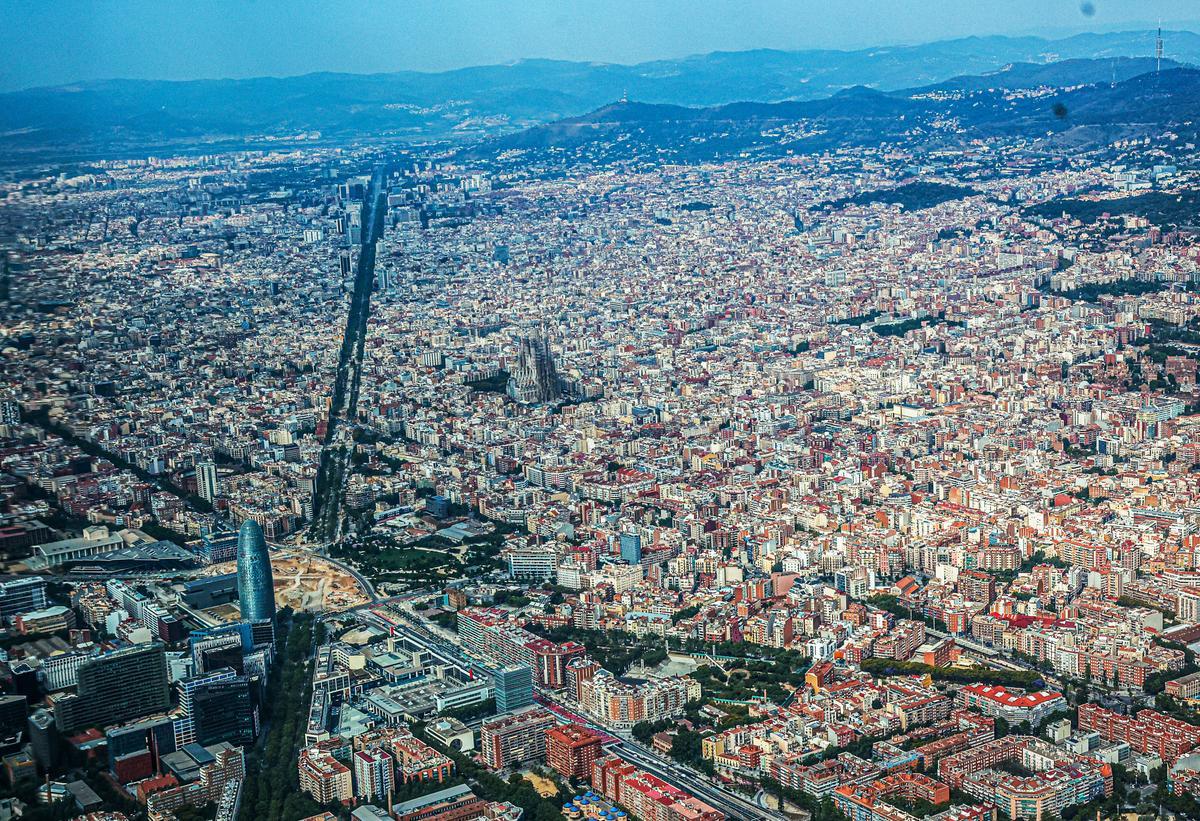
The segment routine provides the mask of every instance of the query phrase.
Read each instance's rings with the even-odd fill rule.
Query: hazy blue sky
[[[403,69],[436,70],[532,57],[629,62],[712,51],[754,48],[849,48],[994,33],[1068,34],[1077,31],[1140,27],[1162,19],[1167,26],[1200,19],[1200,0],[781,0],[358,0],[349,3],[332,0],[125,0],[0,0],[0,90],[112,77],[179,79],[298,74],[315,71],[381,72]]]

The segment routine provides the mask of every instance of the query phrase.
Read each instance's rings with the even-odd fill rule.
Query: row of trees
[[[315,815],[324,808],[298,788],[297,755],[302,746],[309,708],[312,649],[324,628],[308,613],[290,615],[285,610],[279,617],[280,630],[290,621],[290,627],[279,640],[280,652],[273,667],[264,705],[263,725],[266,729],[265,737],[249,756],[240,813],[240,821],[283,821]],[[336,813],[339,808],[330,808]]]
[[[1044,683],[1036,671],[1024,670],[1000,670],[984,667],[959,668],[953,667],[945,668],[933,666],[917,662],[903,662],[882,658],[865,658],[860,665],[861,669],[881,677],[901,675],[930,675],[933,680],[966,684],[979,683],[1038,690]]]

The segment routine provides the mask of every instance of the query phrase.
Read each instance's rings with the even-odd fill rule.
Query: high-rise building
[[[514,711],[533,704],[533,677],[531,668],[523,665],[510,665],[492,671],[492,680],[497,712],[501,714]]]
[[[552,714],[543,708],[537,707],[518,713],[507,715],[482,723],[480,733],[480,751],[484,764],[493,769],[501,769],[510,765],[544,759],[546,751],[546,731],[556,723]]]
[[[227,667],[185,678],[176,683],[176,687],[182,715],[175,719],[175,744],[178,748],[196,742],[194,707],[193,697],[204,686],[234,678],[236,674],[233,669]]]
[[[238,540],[238,535],[231,532],[205,532],[202,536],[198,554],[205,563],[212,564],[235,560],[237,556]]]
[[[124,785],[153,775],[161,757],[176,752],[174,721],[168,716],[155,716],[147,719],[107,728],[105,732],[109,769]]]
[[[40,610],[48,606],[45,592],[46,582],[43,577],[20,577],[0,582],[0,619],[7,621],[17,614]]]
[[[568,779],[587,779],[591,776],[594,762],[602,755],[602,736],[585,727],[575,724],[552,728],[546,731],[546,752],[548,765]]]
[[[642,556],[642,549],[641,538],[638,534],[632,533],[622,533],[620,536],[620,553],[622,559],[632,565],[640,564]]]
[[[56,728],[54,716],[47,709],[38,709],[29,716],[27,722],[27,730],[29,742],[34,758],[44,772],[53,769],[57,766],[60,756],[60,736]]]
[[[14,743],[19,743],[27,732],[28,700],[26,696],[19,694],[13,695],[0,695],[0,745],[10,740]]]
[[[76,672],[77,694],[62,696],[54,705],[56,722],[60,731],[68,734],[92,726],[104,726],[168,710],[171,704],[165,655],[163,645],[156,643],[129,647],[91,658],[81,663]]]
[[[262,528],[252,520],[247,520],[239,529],[237,563],[239,603],[242,621],[272,621],[275,614],[273,580],[269,554]]]
[[[0,397],[0,425],[16,425],[20,423],[21,417],[21,408],[19,400],[9,396],[4,397]]]
[[[245,672],[245,652],[240,636],[230,634],[216,636],[192,643],[192,659],[196,672],[201,673],[214,671],[226,667],[232,668],[239,676]]]
[[[309,794],[321,804],[350,801],[353,797],[352,770],[336,758],[332,750],[327,746],[318,744],[301,750],[298,760],[298,769],[300,789]]]
[[[258,726],[256,710],[250,680],[247,676],[239,676],[229,679],[205,683],[193,692],[191,709],[196,743],[208,745],[224,741],[239,746],[252,744],[256,738]]]
[[[353,756],[354,788],[356,798],[369,801],[380,798],[386,798],[394,787],[394,764],[391,754],[377,746],[368,749],[356,751]]]
[[[216,464],[211,459],[197,463],[196,468],[197,491],[199,496],[207,502],[212,503],[218,495],[218,480]]]

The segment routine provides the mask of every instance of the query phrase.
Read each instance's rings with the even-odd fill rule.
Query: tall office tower
[[[557,401],[562,397],[562,388],[548,343],[543,336],[522,338],[519,343],[517,364],[511,373],[507,386],[507,394],[518,403],[531,404]]]
[[[47,709],[38,709],[29,716],[27,722],[27,734],[34,758],[43,772],[54,769],[58,765],[61,739],[56,727],[54,716]]]
[[[197,672],[210,672],[226,667],[232,668],[239,675],[244,674],[244,649],[241,635],[229,634],[192,642],[192,658]]]
[[[5,746],[4,741],[8,741],[17,746],[22,742],[27,731],[28,705],[28,698],[23,695],[0,695],[0,746]]]
[[[269,645],[274,646],[275,642],[274,623],[274,617],[270,618],[249,622],[251,641],[251,647],[259,648]]]
[[[161,757],[177,751],[174,741],[174,724],[172,719],[165,714],[108,728],[105,732],[109,770],[124,784],[152,776]]]
[[[207,686],[234,679],[237,675],[232,668],[226,667],[186,678],[176,684],[182,716],[175,719],[175,744],[178,749],[197,740],[194,698],[200,690]]]
[[[192,694],[192,713],[196,743],[206,746],[224,741],[239,746],[252,744],[257,736],[258,726],[257,713],[249,677],[239,676],[228,680],[210,682],[202,685]]]
[[[206,501],[210,503],[214,502],[219,493],[218,488],[217,467],[211,459],[197,463],[196,472],[198,495]]]
[[[620,536],[620,554],[622,559],[632,565],[640,564],[642,556],[642,551],[641,538],[638,534],[632,533],[622,533]]]
[[[0,621],[6,621],[18,614],[43,609],[48,605],[45,592],[46,580],[38,575],[33,577],[18,577],[5,581],[0,581]]]
[[[531,668],[523,665],[511,665],[494,670],[492,676],[497,712],[502,714],[520,709],[533,704],[533,685]]]
[[[272,573],[269,555],[262,529],[255,521],[247,520],[239,529],[237,564],[239,602],[242,620],[252,622],[274,620],[275,608]]]
[[[77,671],[77,694],[62,696],[55,704],[55,717],[59,730],[67,735],[92,726],[105,726],[167,710],[171,704],[165,655],[163,645],[155,643],[125,648],[91,658],[81,664]]]

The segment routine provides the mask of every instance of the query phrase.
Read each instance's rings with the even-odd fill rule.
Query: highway
[[[761,820],[776,819],[782,817],[761,807],[752,799],[726,790],[707,778],[676,762],[666,760],[636,742],[626,740],[616,744],[609,745],[606,749],[663,780],[693,795],[724,813],[731,819]]]

